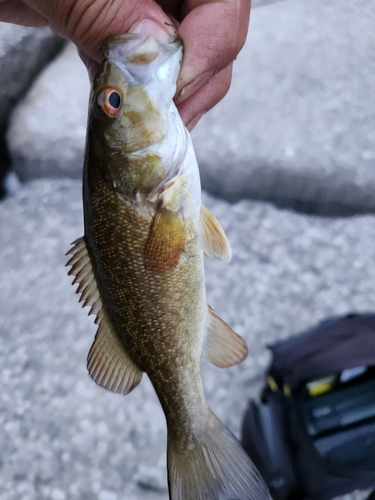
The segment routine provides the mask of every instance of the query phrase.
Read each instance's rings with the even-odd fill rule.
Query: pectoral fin
[[[213,254],[221,258],[227,262],[231,261],[232,253],[230,244],[226,236],[224,231],[219,222],[206,206],[202,204],[201,213],[201,246],[204,252],[208,254]]]
[[[76,276],[72,284],[79,283],[76,293],[81,293],[80,301],[83,301],[83,306],[92,305],[89,314],[96,314],[96,322],[99,326],[95,339],[88,356],[88,366],[89,374],[97,384],[113,392],[127,394],[140,383],[142,376],[142,372],[131,359],[113,328],[103,306],[96,280],[92,267],[91,259],[87,249],[84,237],[75,241],[68,253],[72,255],[66,266],[72,266],[68,274]]]
[[[248,351],[245,340],[233,331],[222,319],[218,317],[210,306],[208,306],[209,311],[207,323],[206,337],[205,352],[208,359],[212,364],[221,368],[226,368],[237,364],[241,362],[246,358]]]
[[[160,207],[155,215],[150,228],[150,232],[145,251],[145,267],[154,271],[159,272],[168,270],[176,266],[179,260],[180,256],[184,249],[186,241],[186,232],[184,222],[179,214]]]

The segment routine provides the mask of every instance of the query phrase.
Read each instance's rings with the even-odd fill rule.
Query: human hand
[[[75,43],[92,79],[103,57],[100,45],[105,38],[111,35],[129,32],[139,32],[153,35],[162,41],[169,35],[173,35],[176,30],[169,16],[173,16],[180,24],[176,31],[184,44],[184,56],[175,98],[177,106],[186,126],[190,130],[194,127],[204,113],[214,106],[227,93],[231,81],[232,63],[245,42],[249,22],[250,0],[140,0],[0,0],[0,21],[35,27],[48,26],[59,35]]]

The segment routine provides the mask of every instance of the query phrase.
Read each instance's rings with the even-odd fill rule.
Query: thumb
[[[178,34],[184,43],[184,56],[181,70],[177,84],[176,101],[178,105],[190,97],[214,75],[222,70],[232,63],[241,49],[246,39],[250,12],[250,0],[219,0],[215,1],[199,0],[188,0],[188,7],[192,9],[182,22],[178,30]]]
[[[129,32],[139,29],[143,32],[149,30],[152,35],[160,36],[163,31],[174,37],[175,28],[170,19],[157,3],[151,0],[111,0],[96,0],[88,3],[78,0],[34,0],[33,5],[36,11],[45,16],[51,28],[57,33],[75,43],[81,54],[85,54],[86,57],[99,63],[104,59],[100,44],[109,36]]]

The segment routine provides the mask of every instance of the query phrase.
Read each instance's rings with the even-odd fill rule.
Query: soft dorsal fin
[[[208,254],[213,254],[223,259],[224,261],[229,262],[232,256],[232,249],[223,229],[217,219],[209,210],[206,206],[202,204],[201,211],[201,246],[203,251]]]
[[[245,340],[233,331],[222,319],[218,317],[210,306],[208,306],[208,315],[206,331],[205,353],[208,360],[213,364],[221,368],[226,368],[237,364],[241,362],[246,358],[248,351]]]
[[[186,231],[184,223],[180,215],[165,208],[159,207],[150,226],[150,232],[145,251],[145,267],[156,272],[165,271],[171,269],[176,266],[179,260],[180,256],[184,249],[186,241]]]
[[[142,372],[131,359],[107,316],[103,306],[84,237],[73,242],[73,247],[66,253],[72,255],[66,266],[72,266],[68,274],[76,276],[72,284],[79,283],[76,293],[81,293],[80,302],[83,301],[83,307],[87,305],[91,306],[89,313],[97,315],[95,322],[99,325],[94,342],[88,356],[88,371],[93,380],[99,385],[113,392],[127,394],[141,382]]]

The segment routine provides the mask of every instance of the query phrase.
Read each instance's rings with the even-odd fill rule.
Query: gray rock
[[[85,141],[85,130],[87,119],[87,98],[89,91],[89,83],[81,61],[71,44],[61,56],[56,59],[46,71],[38,78],[29,94],[18,106],[13,115],[7,136],[13,165],[19,176],[23,181],[42,177],[80,177]],[[14,27],[21,40],[31,29],[15,27]],[[1,24],[0,25],[8,42],[11,37],[12,31],[7,31],[9,25]],[[262,6],[278,0],[256,0],[252,3],[256,6]],[[30,33],[40,37],[43,33],[52,34],[45,30],[35,30]],[[9,84],[4,91],[9,93]],[[45,54],[37,51],[36,54]],[[0,44],[0,57],[2,47]]]
[[[29,86],[34,78],[40,70],[58,51],[62,46],[63,40],[56,35],[48,28],[39,29],[31,28],[4,23],[0,23],[0,131],[2,132],[12,108]]]
[[[233,201],[242,198],[264,199],[274,201],[284,206],[327,214],[341,214],[375,210],[375,96],[373,90],[375,74],[375,3],[370,1],[356,2],[313,0],[306,2],[289,0],[252,11],[249,35],[245,46],[235,63],[232,87],[226,98],[202,119],[192,134],[202,174],[203,186],[211,192]]]
[[[29,183],[13,197],[0,204],[0,226],[2,230],[2,244],[0,248],[0,362],[1,366],[0,417],[0,445],[1,451],[0,500],[116,500],[166,500],[165,450],[166,446],[165,420],[156,397],[147,378],[126,398],[101,389],[92,382],[86,371],[86,357],[96,330],[92,320],[80,308],[64,266],[70,242],[82,234],[81,182],[70,180],[43,180]],[[248,342],[250,355],[240,366],[226,370],[220,370],[203,361],[202,374],[209,404],[221,419],[238,435],[243,412],[249,397],[257,397],[269,359],[266,343],[290,336],[328,316],[372,309],[374,304],[375,256],[375,216],[364,216],[334,220],[303,216],[259,202],[242,201],[233,206],[206,196],[206,202],[221,221],[233,246],[234,257],[230,266],[217,259],[208,260],[206,276],[209,302]],[[359,494],[348,498],[364,499],[363,494]]]
[[[34,83],[30,91],[13,112],[7,134],[8,143],[14,168],[21,180],[43,177],[81,177],[86,130],[88,98],[90,87],[86,69],[81,61],[73,44],[69,44],[61,54],[45,69]]]
[[[251,0],[251,8],[253,9],[257,7],[267,6],[268,5],[282,1],[285,1],[283,0]]]
[[[372,87],[375,71],[375,7],[371,1],[346,3],[336,0],[328,3],[321,0],[280,2],[264,7],[269,0],[262,0],[254,4],[264,6],[253,10],[248,40],[235,65],[233,84],[228,96],[198,124],[193,136],[202,173],[203,186],[211,192],[233,201],[242,198],[264,199],[297,209],[325,214],[349,214],[374,210],[375,164],[374,133],[375,99]],[[50,176],[80,177],[85,137],[87,101],[89,85],[83,66],[73,48],[69,49],[46,70],[13,115],[8,140],[16,170],[22,180]]]
[[[142,465],[144,464],[139,464],[137,471],[133,478],[137,485],[144,489],[149,490],[153,490],[161,492],[165,492],[168,490],[167,485],[165,479],[165,463],[163,458],[161,455],[161,460],[159,460],[159,464],[153,467]]]
[[[4,179],[4,189],[6,196],[13,196],[20,189],[22,185],[19,180],[16,174],[12,171],[11,171],[9,172],[8,172]]]

